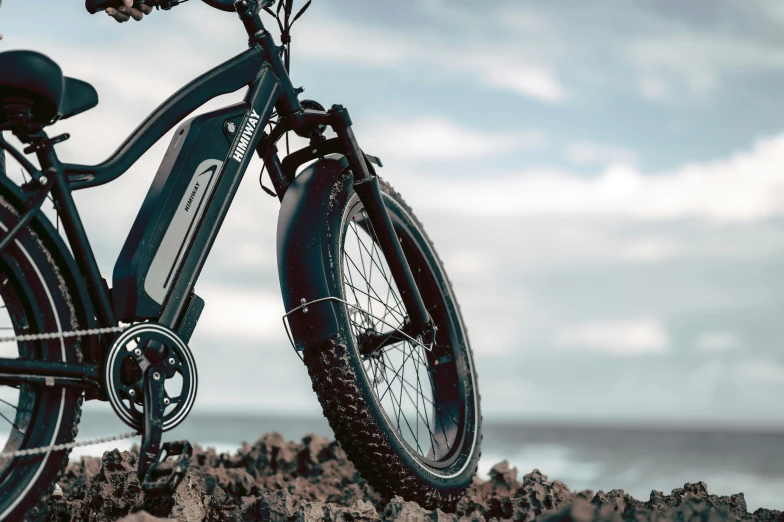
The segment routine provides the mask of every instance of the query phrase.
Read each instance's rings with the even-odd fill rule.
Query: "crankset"
[[[106,385],[109,401],[118,416],[127,424],[143,434],[140,452],[138,475],[144,489],[149,493],[170,494],[183,478],[189,464],[192,451],[190,443],[182,441],[161,444],[162,433],[175,427],[185,419],[194,404],[197,387],[197,376],[195,363],[190,349],[176,333],[162,325],[154,323],[141,323],[126,330],[119,336],[110,349],[105,370]]]

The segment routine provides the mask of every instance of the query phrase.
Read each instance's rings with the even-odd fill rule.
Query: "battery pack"
[[[246,104],[239,104],[194,117],[182,123],[175,133],[121,251],[113,272],[112,304],[117,318],[123,321],[150,319],[159,317],[164,302],[178,275],[184,259],[189,253],[198,225],[220,176],[233,136],[247,108]]]

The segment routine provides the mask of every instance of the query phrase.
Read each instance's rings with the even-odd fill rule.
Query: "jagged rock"
[[[428,520],[431,512],[421,507],[417,504],[413,502],[409,502],[396,495],[388,504],[384,510],[383,517],[385,521],[394,522],[424,522]]]
[[[195,447],[191,468],[173,495],[160,497],[145,496],[136,477],[138,450],[106,452],[102,459],[85,457],[69,465],[60,482],[65,493],[64,499],[49,502],[49,520],[83,522],[120,520],[127,522],[162,520],[224,522],[256,521],[277,522],[503,522],[511,521],[530,522],[605,522],[710,522],[715,521],[784,522],[780,511],[762,509],[749,514],[743,494],[724,496],[710,495],[704,483],[686,484],[667,495],[654,490],[647,501],[636,500],[621,490],[572,492],[559,480],[551,481],[537,469],[518,480],[518,470],[504,461],[492,467],[489,481],[476,480],[452,513],[428,510],[397,496],[387,502],[376,494],[359,474],[336,442],[313,435],[306,436],[298,443],[286,441],[277,433],[262,436],[252,445],[243,443],[236,454],[217,453],[214,449]]]
[[[490,480],[485,484],[491,486],[493,492],[504,493],[508,494],[522,486],[517,480],[518,470],[514,467],[510,468],[508,460],[505,460],[492,467],[489,473]]]
[[[156,517],[150,514],[145,511],[141,511],[129,515],[122,518],[117,521],[120,522],[162,522],[175,521],[175,519],[169,518],[162,518]]]
[[[579,498],[559,510],[544,515],[538,518],[538,522],[589,522],[593,521],[595,517],[596,507],[583,498]],[[604,520],[611,520],[618,522],[621,520],[621,516],[617,514],[615,515],[605,516]]]

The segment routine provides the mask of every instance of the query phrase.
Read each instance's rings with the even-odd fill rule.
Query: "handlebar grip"
[[[102,11],[110,7],[118,7],[122,4],[121,0],[85,0],[85,6],[86,10],[91,14],[95,14],[97,12]]]
[[[119,7],[123,5],[122,0],[85,0],[85,6],[86,10],[91,14],[95,14],[97,12],[105,10],[107,8],[115,8]],[[153,2],[137,1],[133,2],[135,6],[141,3],[151,5]]]

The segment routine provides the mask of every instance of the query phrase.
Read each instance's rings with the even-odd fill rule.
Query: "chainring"
[[[181,423],[187,416],[194,404],[197,390],[197,372],[193,355],[185,342],[174,332],[165,326],[155,323],[140,323],[125,330],[115,341],[110,349],[105,369],[106,388],[110,404],[118,416],[129,426],[140,431],[143,429],[143,403],[144,389],[143,373],[134,356],[135,350],[142,350],[149,359],[162,368],[165,389],[164,412],[162,427],[163,431],[168,431]]]

